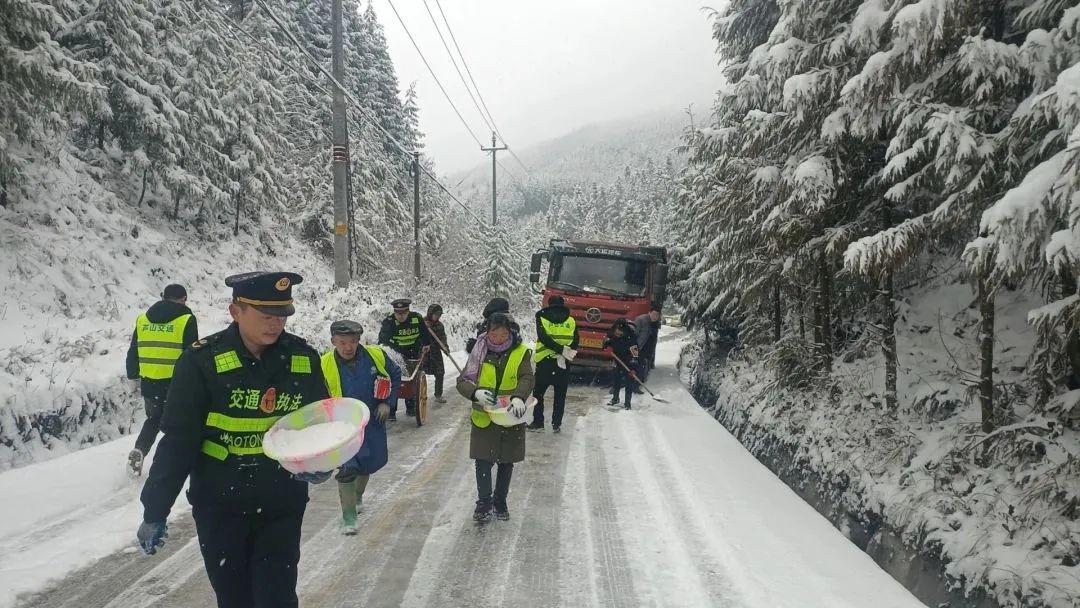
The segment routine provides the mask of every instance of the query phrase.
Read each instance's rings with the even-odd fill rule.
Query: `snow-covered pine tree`
[[[868,143],[887,143],[886,162],[870,181],[888,188],[878,204],[884,222],[880,230],[850,246],[845,257],[847,269],[890,284],[896,268],[930,248],[953,254],[972,234],[973,223],[994,197],[1017,178],[1018,158],[998,144],[1012,108],[1021,100],[1028,85],[1015,43],[1020,3],[967,0],[940,4],[923,2],[894,5],[869,0],[857,13],[848,44],[874,51],[858,75],[845,85],[843,103],[829,120],[832,137],[854,137]],[[986,273],[976,272],[972,279],[983,320],[980,333],[982,360],[979,394],[987,430],[993,426],[993,284],[988,284]]]
[[[1004,129],[995,136],[996,152],[1010,161],[1015,173],[1024,177],[1002,196],[996,197],[982,215],[978,236],[966,247],[965,258],[976,275],[989,277],[992,284],[1035,282],[1050,299],[1047,305],[1028,314],[1039,335],[1032,368],[1039,404],[1044,406],[1060,385],[1080,388],[1080,295],[1077,291],[1077,278],[1080,274],[1080,117],[1080,6],[1065,7],[1072,3],[1041,1],[1031,3],[1015,18],[1016,29],[1028,32],[1021,45],[1013,51],[1020,77],[1030,83],[1026,97],[1017,104]]]
[[[355,57],[357,77],[354,89],[361,103],[376,122],[396,140],[404,144],[408,153],[419,148],[421,142],[410,139],[416,134],[408,129],[395,70],[389,54],[386,38],[372,3],[368,4],[356,25],[355,42],[357,46]],[[381,215],[386,227],[386,239],[392,242],[411,242],[412,225],[411,212],[412,204],[411,159],[387,136],[372,127],[366,131],[372,154],[367,160],[369,177],[380,192],[369,197],[370,201],[378,206],[371,211]]]
[[[67,129],[69,112],[76,109],[92,114],[98,113],[105,105],[103,87],[99,84],[97,71],[92,62],[79,59],[58,43],[55,36],[64,26],[74,10],[71,2],[64,0],[42,3],[31,0],[4,0],[0,5],[3,17],[0,21],[0,206],[8,206],[10,196],[20,185],[25,167],[47,147],[40,145],[47,137]]]
[[[482,285],[484,293],[489,297],[503,297],[514,300],[518,297],[521,287],[522,265],[518,256],[520,252],[516,251],[508,239],[503,229],[496,227],[484,236],[487,264],[482,276]]]
[[[761,54],[779,18],[779,8],[775,0],[735,0],[719,13],[715,13],[713,31],[730,85],[717,95],[715,126],[688,132],[688,165],[679,180],[677,198],[683,238],[675,253],[674,275],[680,279],[679,288],[673,295],[684,306],[689,321],[707,326],[725,318],[741,317],[743,336],[752,337],[759,327],[756,302],[761,302],[763,282],[778,281],[780,267],[769,262],[774,251],[761,230],[761,222],[774,203],[780,176],[779,169],[763,152],[743,150],[747,134],[765,115],[757,108],[765,98],[760,76],[748,74],[752,57]]]
[[[142,184],[123,184],[119,187],[126,192],[137,185],[137,205],[142,203],[149,188],[158,183],[167,170],[175,167],[182,154],[182,114],[173,103],[168,85],[180,80],[173,65],[163,60],[154,22],[157,3],[132,0],[102,0],[82,7],[85,12],[72,22],[60,38],[80,60],[93,62],[99,70],[102,84],[106,87],[108,104],[89,117],[82,138],[97,149],[98,163],[119,159],[118,168],[122,176],[135,179]],[[120,151],[120,156],[110,155],[107,149],[114,147]]]
[[[823,123],[836,107],[844,83],[858,64],[858,55],[842,44],[848,21],[860,3],[806,0],[776,4],[768,2],[735,2],[718,16],[714,30],[732,83],[717,97],[715,127],[702,130],[690,141],[692,163],[698,165],[687,174],[690,209],[679,210],[693,217],[692,240],[697,243],[680,262],[691,266],[680,271],[693,282],[692,310],[705,318],[739,316],[751,331],[771,322],[775,339],[784,289],[802,290],[802,277],[814,277],[808,289],[812,304],[817,366],[825,371],[831,367],[837,288],[834,277],[838,252],[853,238],[869,228],[868,202],[874,193],[853,187],[874,151],[855,142],[823,138]]]

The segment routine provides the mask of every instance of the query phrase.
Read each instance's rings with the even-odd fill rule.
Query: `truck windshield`
[[[585,292],[604,293],[637,297],[644,296],[646,292],[648,264],[643,261],[601,257],[567,256],[556,256],[552,263],[549,282],[556,285]]]

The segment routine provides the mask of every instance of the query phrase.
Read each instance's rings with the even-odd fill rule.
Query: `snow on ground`
[[[922,605],[765,468],[699,406],[680,383],[674,368],[682,342],[670,332],[660,348],[652,383],[668,405],[640,396],[631,412],[606,408],[603,388],[572,385],[562,434],[529,433],[526,461],[515,469],[510,501],[511,521],[476,525],[471,518],[476,489],[472,463],[468,458],[468,404],[454,394],[447,405],[434,407],[429,424],[419,429],[404,421],[390,427],[391,464],[372,478],[355,538],[338,533],[338,498],[333,482],[315,487],[305,520],[298,592],[303,606],[722,606],[742,608],[913,608]],[[161,554],[151,557],[121,552],[27,600],[39,607],[79,606],[116,608],[212,605],[211,593],[184,513],[170,527],[175,532]],[[29,492],[46,492],[31,469],[65,464],[68,457],[0,474],[0,489],[26,488],[25,501],[36,500]],[[123,441],[84,450],[102,461],[89,471],[108,470],[127,447]],[[129,539],[138,519],[128,503],[113,508]],[[108,493],[90,482],[86,492]]]
[[[120,550],[134,550],[134,530],[141,521],[142,511],[138,498],[142,483],[129,475],[126,469],[126,455],[134,446],[134,437],[129,436],[54,459],[5,472],[0,477],[0,546],[0,606],[11,606],[19,594],[43,588],[48,582]],[[182,493],[170,518],[175,519],[190,510]]]
[[[244,271],[289,269],[306,277],[294,292],[299,313],[290,319],[288,330],[308,339],[319,348],[328,348],[328,324],[337,318],[350,317],[366,326],[365,340],[374,341],[379,322],[389,311],[389,299],[413,292],[405,284],[374,279],[353,284],[348,290],[334,290],[331,263],[295,237],[299,229],[286,219],[261,218],[255,226],[245,216],[239,236],[233,236],[230,225],[199,225],[167,219],[164,209],[134,208],[97,183],[85,166],[62,150],[56,167],[45,163],[33,166],[28,188],[39,191],[34,203],[19,203],[0,208],[0,277],[4,283],[0,298],[0,470],[63,454],[137,431],[142,419],[142,399],[125,376],[125,358],[135,318],[157,300],[166,283],[185,284],[202,335],[218,331],[228,323],[226,276]],[[447,331],[460,339],[479,315],[444,302]],[[416,306],[423,313],[430,302],[422,301]]]
[[[598,422],[622,522],[628,527],[628,552],[649,594],[648,604],[707,606],[720,594],[728,595],[724,605],[761,607],[922,606],[914,597],[762,465],[729,433],[704,411],[670,371],[664,370],[654,390],[673,403],[666,406],[641,397],[638,408]],[[672,369],[684,343],[671,340],[660,343],[657,355],[658,363]]]
[[[979,402],[968,388],[979,369],[978,314],[970,287],[947,275],[914,292],[898,306],[899,410],[894,417],[885,413],[881,395],[884,383],[881,350],[871,345],[872,331],[856,337],[838,356],[828,385],[821,389],[785,389],[761,351],[750,348],[722,362],[699,350],[700,340],[685,354],[687,378],[717,397],[711,411],[760,457],[792,462],[793,477],[822,479],[831,486],[822,489],[837,508],[865,522],[877,516],[908,545],[932,557],[941,556],[951,580],[964,591],[986,591],[1004,607],[1080,607],[1080,525],[1076,513],[1080,498],[1080,432],[1062,426],[1052,410],[1042,411],[1032,407],[1032,388],[1025,378],[1034,336],[1025,314],[1036,305],[1024,293],[1001,290],[996,303],[995,401],[1006,405],[1014,419],[987,438],[980,430]],[[1066,410],[1071,406],[1070,393],[1058,397]]]

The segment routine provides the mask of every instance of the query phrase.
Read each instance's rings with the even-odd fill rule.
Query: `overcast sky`
[[[722,80],[704,6],[719,6],[719,0],[439,0],[497,126],[511,146],[518,150],[595,122],[635,116],[661,110],[679,110],[691,102],[707,104]],[[422,126],[427,136],[427,145],[442,172],[469,168],[485,160],[481,152],[435,84],[387,0],[372,0],[385,30],[402,90],[416,80],[420,99]],[[451,98],[479,139],[489,146],[491,136],[459,78],[425,8],[424,0],[391,0]],[[442,22],[435,0],[426,0],[434,16]],[[454,45],[444,30],[450,49]]]

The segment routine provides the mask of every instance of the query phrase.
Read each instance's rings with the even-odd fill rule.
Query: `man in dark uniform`
[[[197,342],[179,358],[162,417],[163,435],[141,495],[145,515],[137,535],[142,550],[151,555],[164,543],[167,516],[186,479],[190,476],[188,496],[208,577],[215,592],[219,608],[297,607],[296,583],[302,521],[308,498],[308,484],[295,478],[262,451],[262,436],[278,418],[305,405],[329,396],[317,352],[303,340],[284,331],[286,318],[295,312],[291,291],[303,278],[288,272],[253,272],[226,278],[226,285],[233,288],[233,300],[228,309],[234,321],[228,328]],[[328,474],[304,477],[311,482],[326,481]]]
[[[411,374],[416,364],[409,362],[418,360],[423,352],[428,351],[433,341],[421,314],[410,311],[411,299],[401,298],[392,301],[393,312],[382,321],[377,343],[389,347],[401,355],[407,364],[406,375]],[[414,397],[406,400],[406,414],[410,416],[414,415],[417,401]],[[397,403],[391,404],[392,410],[389,420],[396,420]]]
[[[533,420],[527,428],[533,431],[542,431],[544,427],[544,396],[549,386],[553,388],[552,426],[555,433],[559,433],[564,415],[566,395],[570,378],[568,363],[573,361],[576,356],[580,338],[576,323],[562,296],[555,295],[550,298],[548,305],[536,313],[536,323],[537,341],[534,357],[535,367],[535,382],[533,395],[536,400],[534,408]]]
[[[170,284],[162,291],[162,299],[153,305],[137,319],[126,359],[127,377],[132,380],[140,379],[140,390],[143,397],[146,417],[134,446],[128,457],[129,467],[135,475],[141,474],[144,458],[156,440],[169,384],[173,375],[176,361],[184,350],[198,340],[198,330],[196,318],[186,304],[187,292],[182,285]]]

